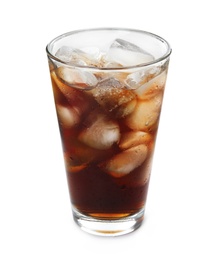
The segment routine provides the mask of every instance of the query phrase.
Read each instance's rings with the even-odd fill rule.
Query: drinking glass
[[[166,80],[171,49],[167,41],[157,35],[144,31],[120,28],[96,28],[69,32],[57,37],[46,46],[57,116],[62,144],[69,191],[74,221],[84,230],[93,234],[105,236],[116,236],[129,233],[137,229],[143,221],[155,144]]]

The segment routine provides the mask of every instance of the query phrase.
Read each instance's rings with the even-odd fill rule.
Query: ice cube
[[[76,66],[76,65],[80,66],[97,67],[101,67],[103,63],[103,56],[104,54],[100,52],[100,50],[96,47],[88,47],[80,49],[69,47],[71,46],[61,46],[56,53],[56,57],[69,64],[72,65]]]
[[[65,128],[70,128],[74,126],[79,123],[80,119],[80,113],[78,108],[74,107],[70,108],[62,106],[57,104],[56,107],[58,117],[60,125],[61,125]]]
[[[123,66],[119,63],[112,61],[106,61],[105,59],[103,67],[108,68],[122,68]]]
[[[126,175],[138,167],[144,162],[146,158],[148,153],[148,149],[146,145],[142,144],[135,146],[124,151],[116,155],[109,160],[104,163],[101,164],[101,168],[106,172],[111,175],[118,178]]]
[[[87,56],[86,58],[86,53],[79,49],[74,48],[67,46],[62,46],[61,49],[60,47],[56,53],[56,57],[65,62],[71,65],[85,66],[89,65],[90,61],[89,60]]]
[[[152,157],[149,152],[149,148],[148,151],[148,155],[143,164],[140,165],[141,169],[134,170],[133,174],[130,174],[124,175],[124,178],[115,178],[114,181],[121,187],[137,187],[145,185],[149,180],[150,178],[152,161]]]
[[[67,67],[60,67],[56,69],[56,73],[60,79],[64,81],[65,83],[78,89],[89,89],[93,88],[97,85],[98,81],[94,74],[88,71],[83,70],[79,69],[74,69]]]
[[[67,146],[67,151],[65,154],[66,164],[68,169],[75,170],[73,167],[76,166],[86,165],[93,162],[98,163],[105,160],[111,156],[111,150],[98,150],[93,148],[86,145],[82,142],[76,139],[70,139],[70,143],[68,148]]]
[[[51,74],[51,76],[53,83],[53,87],[55,99],[56,104],[63,105],[67,107],[64,109],[60,105],[60,114],[63,114],[62,117],[68,117],[65,115],[71,115],[71,112],[75,119],[76,118],[78,117],[75,115],[82,116],[88,111],[91,104],[91,101],[90,101],[88,96],[84,93],[67,85],[63,83],[56,75],[54,70]],[[69,106],[71,110],[70,112],[66,112],[69,108]]]
[[[55,72],[56,71],[52,71],[51,73],[51,77],[53,81],[57,87],[64,96],[69,103],[69,104],[73,104],[74,101],[76,97],[77,91],[77,90],[67,85],[60,80],[57,76]]]
[[[129,66],[133,66],[141,64],[150,62],[154,60],[153,56],[136,45],[127,41],[120,39],[116,39],[112,44],[109,49],[106,56],[107,63],[114,62],[126,67]]]
[[[63,46],[59,48],[55,55],[56,57],[65,62],[71,64],[69,63],[73,63],[77,64],[78,63],[75,63],[79,61],[78,57],[84,53],[80,50],[67,46]],[[85,65],[85,64],[86,63],[82,64]],[[81,60],[82,62],[82,59]]]
[[[157,95],[162,91],[164,90],[166,80],[167,72],[165,71],[155,77],[152,78],[144,84],[140,86],[140,87],[135,90],[136,95],[137,93],[138,98],[143,100],[152,98],[153,97]]]
[[[100,50],[100,49],[94,46],[91,46],[87,47],[81,48],[81,50],[83,54],[83,56],[84,56],[88,59],[93,61],[94,62],[98,61],[99,62],[103,56],[103,54]]]
[[[128,75],[126,79],[125,78],[125,82],[130,89],[136,89],[138,88],[150,80],[153,76],[153,75],[148,73],[148,72],[144,70],[140,70],[135,72],[134,72]]]
[[[118,107],[113,111],[113,115],[114,114],[116,118],[124,118],[133,112],[136,106],[137,102],[137,100],[136,99],[132,99],[132,100],[126,103],[124,103]]]
[[[138,103],[137,104],[133,112],[125,118],[125,121],[124,121],[127,126],[133,130],[136,130],[149,131],[154,124],[156,123],[159,118],[161,105],[162,101],[162,95],[159,95],[149,100],[136,102]]]
[[[105,54],[98,48],[94,46],[91,46],[83,48],[80,50],[83,52],[81,57],[85,62],[88,67],[97,67],[99,68],[104,66],[104,56]]]
[[[111,77],[103,79],[99,82],[97,87],[101,89],[106,91],[108,87],[109,88],[123,88],[125,85],[119,80],[113,77]]]
[[[148,133],[141,131],[129,131],[131,132],[127,132],[121,135],[121,138],[119,144],[120,149],[124,150],[138,145],[143,144],[147,145],[152,139],[152,136]]]
[[[123,84],[123,83],[114,78],[110,78],[102,81],[97,85],[97,87],[90,91],[93,96],[98,103],[108,112],[114,113],[113,114],[117,117],[124,117],[132,113],[136,105],[136,95],[131,91],[126,88]]]
[[[110,148],[113,144],[119,141],[120,137],[120,132],[118,124],[114,121],[109,119],[108,117],[103,114],[99,113],[95,111],[87,118],[87,122],[84,122],[84,125],[88,126],[79,134],[79,140],[84,143],[90,147],[100,150],[106,150]]]

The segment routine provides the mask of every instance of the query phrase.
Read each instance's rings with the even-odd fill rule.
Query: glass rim
[[[136,29],[125,28],[117,27],[100,27],[102,28],[97,28],[83,29],[70,31],[66,33],[64,33],[56,37],[52,40],[46,45],[46,52],[49,58],[50,58],[69,67],[76,68],[84,69],[88,69],[100,71],[117,70],[122,70],[139,68],[146,67],[153,65],[167,59],[171,54],[172,50],[170,45],[165,39],[158,35],[147,31]],[[154,38],[163,43],[166,47],[166,53],[160,57],[152,61],[131,66],[115,67],[98,67],[83,65],[74,64],[70,64],[60,59],[50,52],[50,47],[55,44],[54,43],[63,38],[67,37],[67,36],[79,33],[89,32],[91,31],[122,31],[133,32],[148,35]]]

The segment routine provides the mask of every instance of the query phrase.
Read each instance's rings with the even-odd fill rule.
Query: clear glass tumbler
[[[170,45],[162,38],[154,34],[145,31],[117,28],[99,28],[69,32],[54,39],[46,47],[57,115],[61,137],[72,210],[75,222],[84,230],[90,233],[105,236],[117,236],[134,231],[142,224],[150,177],[152,160],[153,156],[161,109],[171,50]]]

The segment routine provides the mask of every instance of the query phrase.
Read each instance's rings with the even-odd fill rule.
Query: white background
[[[58,259],[65,260],[78,258],[101,259],[138,259],[154,260],[158,259],[175,260],[182,259],[216,259],[216,149],[216,126],[215,122],[216,102],[215,88],[216,32],[215,26],[216,22],[214,1],[183,1],[160,0],[150,1],[93,1],[68,1],[64,0],[54,1],[41,1],[1,1],[0,12],[1,39],[0,44],[1,87],[0,94],[0,118],[1,122],[0,143],[0,260]],[[71,30],[104,26],[125,27],[145,30],[160,35],[170,42],[173,50],[170,65],[150,185],[146,210],[146,216],[143,226],[132,234],[116,238],[101,238],[84,233],[73,223],[62,156],[61,147],[54,107],[45,49],[46,44],[58,35]]]

